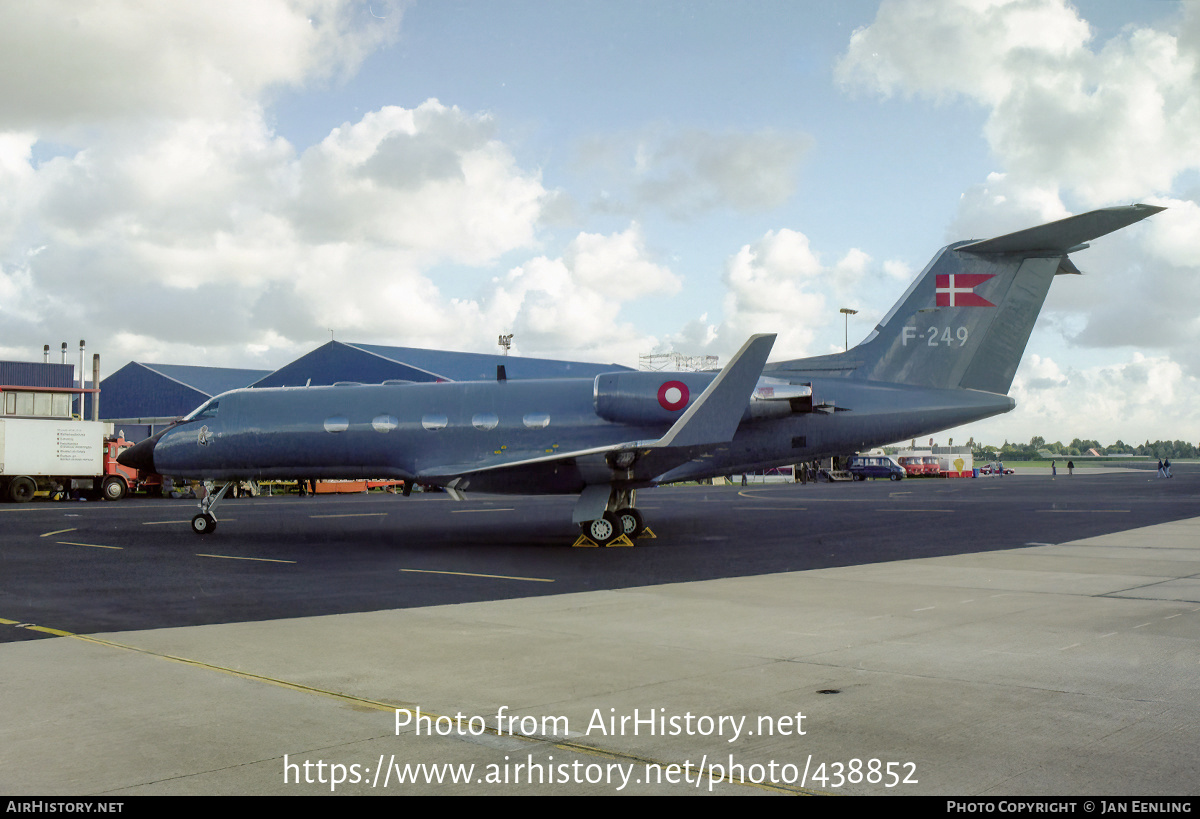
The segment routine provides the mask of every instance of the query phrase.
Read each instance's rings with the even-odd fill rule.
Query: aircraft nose
[[[117,462],[121,465],[147,473],[156,473],[153,454],[155,447],[163,433],[161,432],[136,444],[120,453],[117,457]]]

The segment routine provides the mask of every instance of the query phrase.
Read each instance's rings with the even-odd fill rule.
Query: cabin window
[[[384,414],[375,417],[372,421],[372,428],[379,433],[387,433],[394,429],[398,426],[398,420],[393,416]]]
[[[523,422],[526,427],[532,429],[539,429],[546,428],[550,422],[550,415],[543,413],[528,413],[523,418]]]
[[[498,417],[492,413],[478,413],[472,419],[472,424],[476,430],[486,431],[494,429],[498,424]]]
[[[332,416],[324,420],[324,429],[330,433],[339,433],[347,430],[349,425],[348,419],[343,416]]]
[[[442,429],[446,427],[448,423],[448,418],[444,415],[437,415],[431,414],[425,415],[422,419],[422,425],[424,429],[434,431]]]

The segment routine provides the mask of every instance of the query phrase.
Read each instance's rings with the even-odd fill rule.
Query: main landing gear
[[[211,534],[216,529],[217,521],[213,512],[225,496],[233,482],[224,483],[219,490],[213,493],[213,482],[205,482],[206,496],[199,502],[200,513],[194,516],[191,521],[191,528],[196,534],[203,535]]]
[[[642,513],[634,507],[636,490],[613,488],[604,512],[600,517],[580,523],[582,533],[573,545],[577,547],[632,546],[637,538],[653,538],[657,537],[645,524]]]

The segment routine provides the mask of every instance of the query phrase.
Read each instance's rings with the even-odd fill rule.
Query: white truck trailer
[[[102,422],[47,418],[0,418],[0,497],[15,502],[30,501],[38,490],[55,491],[81,490],[98,494],[106,499],[117,500],[126,495],[127,481],[121,475],[107,474],[106,424]]]

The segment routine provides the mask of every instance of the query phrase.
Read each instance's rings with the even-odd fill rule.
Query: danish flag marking
[[[995,304],[974,293],[974,289],[991,277],[995,274],[950,274],[937,274],[935,280],[936,306],[977,307],[995,307]]]

